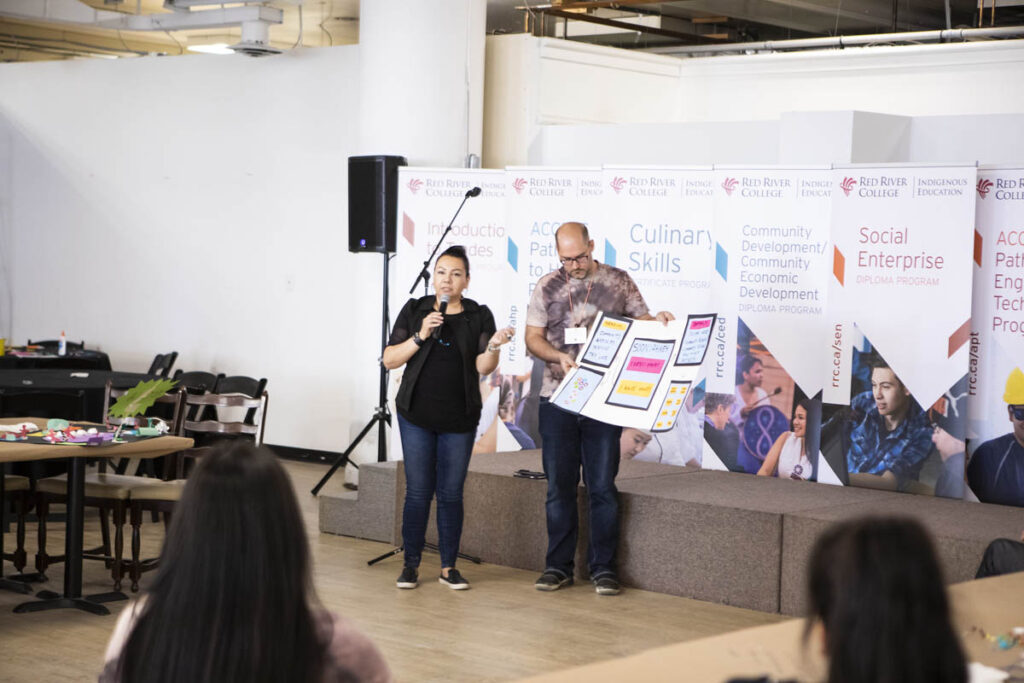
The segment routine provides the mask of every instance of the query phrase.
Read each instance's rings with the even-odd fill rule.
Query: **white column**
[[[486,6],[485,0],[363,0],[360,4],[360,90],[359,94],[361,154],[398,154],[406,157],[411,165],[463,166],[467,153],[481,154]]]

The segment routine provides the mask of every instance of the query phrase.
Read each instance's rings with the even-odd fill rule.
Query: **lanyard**
[[[571,290],[571,280],[567,272],[566,274],[566,280],[571,319],[574,315],[574,311]],[[583,305],[585,308],[589,300],[589,298],[593,284],[593,280],[592,278],[588,284],[586,297]]]

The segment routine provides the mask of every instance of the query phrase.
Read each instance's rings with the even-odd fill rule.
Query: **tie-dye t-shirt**
[[[565,344],[565,329],[572,327],[590,327],[599,312],[638,319],[649,314],[648,308],[634,281],[626,271],[596,262],[595,272],[584,279],[569,278],[564,268],[548,273],[540,279],[533,291],[527,313],[526,325],[545,328],[545,337],[553,347],[576,357],[583,344]],[[546,362],[540,396],[549,398],[564,376],[560,364],[556,362]]]

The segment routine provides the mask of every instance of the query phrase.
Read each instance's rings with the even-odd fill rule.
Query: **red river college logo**
[[[610,185],[617,194],[621,192],[626,183],[625,179],[621,177],[615,177],[610,183]]]
[[[408,189],[414,194],[416,194],[422,186],[423,182],[419,179],[413,179],[410,180],[407,184]]]
[[[724,180],[722,184],[722,188],[726,191],[727,195],[731,196],[738,182],[735,178],[729,177]]]
[[[985,179],[979,179],[976,188],[979,195],[982,199],[986,198],[993,184],[991,180]]]
[[[857,183],[856,179],[849,177],[844,177],[843,181],[840,183],[840,187],[843,191],[845,196],[849,196],[854,187]]]
[[[516,178],[512,184],[514,189],[517,194],[522,194],[521,193],[528,182],[523,178]]]

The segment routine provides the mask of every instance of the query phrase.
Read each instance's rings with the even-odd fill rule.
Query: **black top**
[[[438,337],[429,337],[408,361],[396,399],[398,413],[414,424],[433,431],[462,433],[476,430],[482,406],[475,361],[477,356],[484,351],[496,328],[490,309],[470,299],[462,299],[463,311],[459,314],[447,314]],[[392,346],[404,342],[420,329],[423,320],[434,308],[435,296],[408,300],[396,319],[388,344]]]

